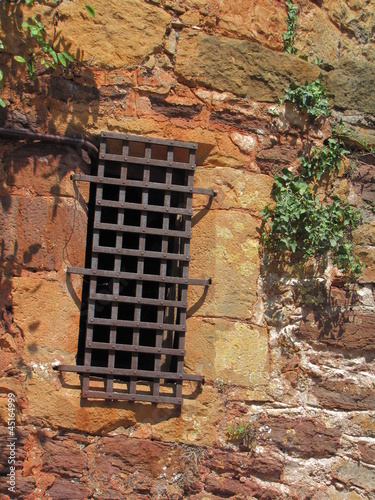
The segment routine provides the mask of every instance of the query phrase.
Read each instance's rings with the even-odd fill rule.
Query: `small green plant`
[[[295,33],[296,25],[298,10],[297,6],[294,4],[292,0],[288,0],[286,3],[287,11],[287,17],[286,21],[287,27],[287,31],[282,33],[282,35],[284,42],[284,51],[290,54],[296,55],[297,51],[295,44]]]
[[[35,64],[38,62],[47,69],[51,68],[56,69],[59,65],[66,67],[68,62],[73,62],[74,60],[71,54],[67,51],[57,51],[46,39],[47,35],[45,27],[41,21],[35,17],[30,17],[20,25],[22,29],[19,28],[16,21],[17,28],[27,48],[28,55],[23,55],[15,54],[14,59],[18,62],[25,65],[30,78],[36,79]],[[28,7],[35,5],[35,0],[17,0],[12,3],[9,16],[14,16],[19,6],[24,5]],[[55,23],[56,15],[59,2],[56,0],[40,0],[51,5],[52,5],[51,23]],[[83,6],[91,16],[95,18],[95,10],[93,6],[87,4]],[[4,74],[0,68],[0,91],[3,86]],[[4,99],[0,98],[0,106],[7,107]],[[4,44],[0,39],[0,50],[4,50]]]
[[[295,105],[301,110],[305,110],[308,114],[314,118],[321,116],[330,116],[330,108],[326,92],[319,79],[315,80],[309,84],[306,80],[305,85],[301,86],[294,83],[290,84],[289,88],[285,90],[285,96],[279,101],[282,103],[289,101]]]
[[[64,67],[66,67],[68,61],[73,62],[73,58],[67,51],[57,52],[54,50],[52,46],[45,41],[46,31],[43,23],[32,16],[29,20],[22,23],[23,31],[28,34],[30,38],[35,40],[41,51],[40,57],[38,58],[41,64],[47,68],[45,69],[51,68],[55,69],[59,63]],[[13,56],[17,62],[24,63],[31,79],[35,79],[35,60],[37,59],[37,55],[31,47],[29,49],[29,58],[27,59],[19,55]]]
[[[255,430],[254,425],[250,422],[246,422],[240,421],[242,422],[236,422],[228,426],[226,434],[229,441],[233,441],[240,442],[240,445],[245,447],[249,450],[253,449],[255,445]]]

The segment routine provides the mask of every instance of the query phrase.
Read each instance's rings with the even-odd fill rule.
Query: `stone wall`
[[[195,185],[213,188],[218,194],[208,210],[206,196],[195,196],[191,276],[210,276],[214,281],[203,298],[200,288],[190,288],[185,371],[205,376],[205,385],[185,384],[182,409],[166,405],[82,400],[77,374],[59,374],[52,369],[55,363],[74,364],[78,338],[82,277],[65,273],[67,265],[84,266],[87,216],[88,187],[84,183],[74,186],[70,174],[90,171],[90,158],[77,147],[0,138],[1,215],[0,282],[1,321],[0,340],[0,415],[3,422],[0,468],[1,497],[33,499],[214,499],[224,498],[357,500],[375,498],[375,306],[373,289],[375,268],[374,155],[365,152],[352,154],[356,166],[349,177],[341,174],[333,186],[338,194],[362,210],[363,222],[354,235],[357,254],[366,265],[357,283],[348,285],[331,265],[324,270],[310,262],[301,273],[263,254],[260,241],[261,211],[269,201],[274,175],[286,165],[294,170],[307,144],[318,146],[331,134],[328,121],[313,122],[290,105],[278,104],[290,82],[304,83],[320,77],[329,94],[333,118],[344,122],[347,143],[354,149],[364,143],[375,146],[374,49],[373,31],[375,10],[371,0],[299,0],[296,37],[297,57],[283,52],[282,32],[286,30],[286,5],[277,0],[155,0],[93,1],[95,19],[86,14],[83,0],[61,2],[54,20],[63,43],[76,58],[69,68],[51,72],[37,66],[35,81],[30,81],[20,65],[8,57],[23,51],[8,2],[0,2],[5,84],[1,94],[8,106],[0,112],[0,126],[90,139],[96,143],[101,130],[199,142]],[[7,489],[7,393],[17,395],[16,496]],[[51,5],[39,4],[31,9],[50,25]],[[16,15],[18,27],[29,14],[20,7]],[[315,59],[324,60],[323,69],[311,62]],[[308,62],[297,56],[306,53]]]

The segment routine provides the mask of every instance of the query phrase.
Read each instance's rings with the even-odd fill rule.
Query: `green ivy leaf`
[[[71,61],[69,62],[74,62],[74,58],[69,53],[65,51],[62,51],[62,53],[66,60]]]
[[[59,61],[62,65],[62,66],[66,67],[66,61],[64,55],[62,53],[58,53],[57,56]]]
[[[5,101],[1,98],[0,99],[0,106],[4,108],[6,107],[6,105]]]
[[[14,58],[17,62],[24,63],[26,63],[26,59],[21,56],[17,55],[15,55]]]
[[[91,5],[86,4],[84,7],[89,14],[93,17],[95,17],[95,10],[93,6]]]

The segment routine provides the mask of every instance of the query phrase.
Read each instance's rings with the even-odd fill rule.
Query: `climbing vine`
[[[266,248],[271,252],[298,254],[304,262],[311,257],[321,257],[330,253],[333,257],[333,261],[342,272],[351,277],[357,277],[361,271],[361,263],[353,254],[353,246],[351,242],[351,233],[360,223],[359,211],[340,199],[338,196],[326,196],[322,201],[316,194],[323,176],[338,174],[343,157],[348,151],[338,137],[337,131],[334,127],[332,135],[321,148],[313,148],[309,154],[300,158],[300,171],[295,175],[288,168],[284,168],[280,174],[275,176],[271,194],[276,204],[271,208],[268,204],[263,211],[263,237]],[[305,109],[314,119],[322,115],[327,116],[330,111],[324,89],[314,81],[314,88],[319,90],[311,103],[305,97],[311,97],[310,89],[312,84],[303,86],[291,85],[293,93],[288,88],[284,100],[290,100],[301,109]]]

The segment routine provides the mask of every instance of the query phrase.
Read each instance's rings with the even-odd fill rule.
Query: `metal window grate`
[[[191,225],[193,192],[198,192],[213,195],[212,191],[193,188],[197,144],[102,132],[97,175],[73,177],[94,183],[96,187],[90,269],[71,268],[67,271],[86,275],[89,282],[87,314],[83,360],[83,366],[62,365],[57,368],[62,371],[75,371],[82,374],[82,397],[87,398],[158,402],[182,404],[182,381],[187,379],[200,382],[203,377],[183,373],[188,284],[208,285],[211,280],[189,279]]]

